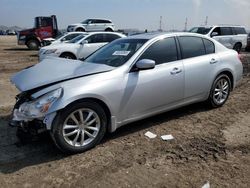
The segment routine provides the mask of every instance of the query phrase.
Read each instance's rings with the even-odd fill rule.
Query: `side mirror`
[[[135,65],[137,69],[142,70],[153,69],[155,66],[155,61],[154,60],[146,59],[141,59],[143,60],[139,60],[138,63],[137,61]]]
[[[211,37],[214,37],[219,35],[219,33],[217,32],[212,32]]]
[[[89,42],[86,40],[84,40],[79,43],[82,45],[87,44]]]
[[[66,39],[64,38],[62,38],[61,41],[62,42],[66,41]]]

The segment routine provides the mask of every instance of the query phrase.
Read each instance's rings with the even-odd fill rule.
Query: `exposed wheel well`
[[[26,39],[25,44],[26,46],[28,42],[32,40],[37,41],[40,47],[41,45],[41,44],[39,40],[37,38],[33,37],[30,37]]]
[[[224,74],[228,76],[230,80],[231,84],[231,90],[233,90],[234,86],[234,81],[233,74],[229,71],[225,71],[221,72],[218,76],[222,74]]]
[[[77,59],[75,55],[76,54],[74,54],[70,52],[64,52],[62,53],[61,53],[59,57],[61,57],[68,54],[69,55],[70,55],[76,59]]]
[[[84,101],[89,101],[94,102],[100,105],[103,109],[104,110],[107,117],[108,125],[107,123],[108,127],[107,127],[109,131],[111,128],[111,113],[107,105],[101,100],[94,98],[85,98],[83,99],[79,99],[67,105],[65,108],[71,105],[75,105],[73,104]]]

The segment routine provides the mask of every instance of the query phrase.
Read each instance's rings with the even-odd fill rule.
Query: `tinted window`
[[[80,35],[78,34],[72,34],[65,36],[62,40],[66,41],[71,40],[76,37]]]
[[[104,34],[104,41],[107,42],[112,42],[112,41],[122,37],[119,36],[114,34]]]
[[[244,28],[240,27],[236,27],[234,28],[235,34],[247,34]]]
[[[175,40],[174,38],[167,38],[158,41],[153,44],[144,52],[140,58],[141,59],[150,59],[155,61],[157,63],[155,64],[160,64],[168,62],[175,61],[178,59],[177,56],[177,52]]]
[[[204,34],[204,35],[208,33],[209,33],[209,31],[213,28],[209,27],[211,28],[201,27],[194,27],[196,28],[191,28],[193,29],[189,30],[189,32],[194,33]]]
[[[182,57],[185,58],[189,58],[203,55],[205,54],[205,50],[203,42],[201,38],[197,37],[192,37],[186,36],[184,37],[179,37],[179,41],[181,46],[182,52]]]
[[[205,39],[203,39],[204,44],[205,46],[206,54],[210,54],[215,53],[215,47],[213,42],[209,40]]]
[[[42,27],[52,26],[53,24],[52,23],[52,19],[48,17],[49,18],[45,17],[41,17],[39,20],[39,26]]]
[[[104,42],[103,34],[95,34],[91,36],[86,39],[88,42],[89,43],[100,43]]]
[[[232,28],[228,27],[221,27],[220,29],[221,35],[233,35]]]

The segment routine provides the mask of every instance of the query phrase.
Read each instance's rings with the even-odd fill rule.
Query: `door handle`
[[[182,71],[182,70],[176,67],[170,72],[172,76],[173,75],[183,72]]]
[[[210,60],[210,64],[214,64],[218,62],[215,58],[213,58]]]

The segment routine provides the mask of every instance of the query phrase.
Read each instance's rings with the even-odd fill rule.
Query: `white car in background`
[[[67,42],[63,43],[50,45],[51,46],[42,47],[39,52],[39,59],[40,61],[48,57],[60,57],[70,59],[83,59],[85,58],[94,52],[98,49],[110,42],[119,38],[121,38],[126,37],[126,36],[120,33],[112,32],[95,32],[91,33],[86,33],[82,34],[75,38]]]
[[[87,19],[80,23],[72,24],[67,27],[67,31],[69,32],[76,31],[85,32],[102,31],[106,31],[110,32],[114,31],[114,25],[111,20],[105,19]]]
[[[53,44],[61,44],[61,43],[69,41],[75,38],[80,35],[86,33],[84,32],[69,32],[58,36],[59,37],[53,38],[49,38],[43,39],[42,44],[44,45],[42,46],[47,46]]]
[[[217,25],[219,26],[203,27],[196,27],[192,28],[189,32],[202,34],[212,38],[216,40],[222,44],[226,47],[230,49],[234,49],[235,51],[239,52],[243,49],[241,48],[245,49],[247,45],[247,33],[244,26],[239,26],[221,25]]]

